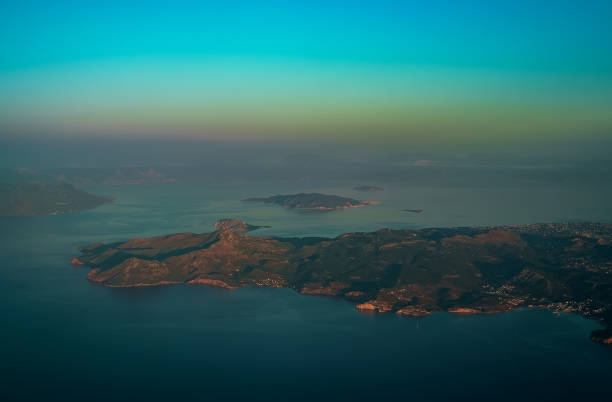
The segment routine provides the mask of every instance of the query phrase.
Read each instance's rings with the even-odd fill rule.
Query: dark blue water
[[[608,207],[567,201],[563,208],[536,208],[558,195],[538,189],[531,208],[510,208],[511,198],[497,215],[478,200],[488,197],[509,198],[505,189],[484,189],[477,192],[428,189],[414,195],[414,189],[399,188],[361,198],[380,197],[381,205],[329,214],[299,214],[276,207],[242,204],[234,200],[276,191],[258,186],[173,185],[102,188],[94,191],[119,197],[115,204],[76,214],[42,217],[2,218],[0,236],[0,380],[2,400],[353,400],[471,400],[483,398],[499,400],[572,400],[612,396],[609,379],[612,368],[612,350],[590,342],[588,335],[598,324],[575,315],[526,310],[496,315],[456,316],[441,313],[420,319],[358,313],[352,304],[340,299],[300,295],[290,290],[249,288],[232,291],[196,286],[179,286],[131,289],[109,289],[86,281],[87,268],[71,268],[69,261],[80,244],[184,231],[209,232],[215,219],[230,216],[273,226],[260,234],[297,235],[333,235],[352,230],[373,230],[382,226],[413,227],[436,225],[512,223],[506,221],[561,220],[563,211],[572,218],[581,219],[581,211],[605,217]],[[424,215],[400,214],[399,208],[425,208]],[[349,195],[350,191],[339,187],[333,192]],[[469,206],[458,212],[457,200]],[[473,197],[472,204],[460,197]]]

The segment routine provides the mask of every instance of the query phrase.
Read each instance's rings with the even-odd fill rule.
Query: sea
[[[387,314],[364,314],[356,311],[353,303],[338,298],[301,295],[289,289],[244,288],[232,291],[204,286],[182,285],[116,290],[86,281],[88,268],[69,265],[81,245],[182,232],[210,232],[219,218],[238,218],[252,224],[271,226],[251,233],[262,236],[335,236],[348,232],[396,228],[505,225],[523,223],[577,221],[612,221],[612,189],[561,185],[535,186],[417,186],[401,183],[359,183],[275,181],[203,181],[90,187],[89,192],[116,197],[114,202],[91,210],[52,216],[0,218],[0,401],[17,401],[464,401],[480,400],[517,401],[612,400],[612,349],[589,341],[589,332],[602,326],[577,315],[525,309],[503,314],[460,316],[440,312],[420,319]],[[376,205],[325,213],[299,212],[278,206],[239,202],[242,198],[296,192],[321,192],[380,202]],[[372,184],[385,188],[380,192],[356,192],[353,185]],[[424,209],[421,215],[404,209]]]

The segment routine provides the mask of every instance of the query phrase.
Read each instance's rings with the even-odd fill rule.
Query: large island
[[[210,233],[185,233],[106,244],[97,243],[80,248],[81,255],[73,259],[72,263],[90,266],[89,280],[111,287],[151,286],[183,283],[211,285],[229,289],[247,286],[288,287],[304,294],[338,296],[355,302],[358,310],[366,312],[392,312],[408,316],[422,316],[441,311],[459,314],[494,313],[529,307],[550,309],[561,312],[573,312],[598,320],[610,329],[612,322],[612,224],[587,223],[541,224],[496,227],[407,230],[384,229],[369,233],[349,233],[333,238],[286,238],[249,236],[246,231],[255,228],[232,220],[223,220],[216,225],[217,230]],[[600,330],[593,333],[592,340],[609,344],[610,330]]]

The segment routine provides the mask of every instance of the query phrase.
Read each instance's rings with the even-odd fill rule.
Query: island
[[[358,186],[354,187],[354,190],[358,191],[367,192],[379,192],[384,190],[383,188],[375,186],[363,185],[365,186]]]
[[[0,216],[24,216],[53,215],[90,209],[112,201],[112,197],[97,196],[86,192],[70,184],[62,182],[57,183],[37,182],[19,182],[17,183],[6,183],[0,184]]]
[[[422,209],[406,209],[402,210],[405,212],[409,212],[413,213],[422,214],[424,213],[424,210]]]
[[[305,210],[328,211],[350,208],[358,208],[377,203],[372,201],[363,201],[335,195],[330,195],[318,193],[298,193],[300,194],[278,195],[262,198],[255,197],[242,200],[244,202],[256,202],[280,205],[292,209]]]
[[[123,167],[114,169],[94,168],[80,168],[60,169],[52,176],[59,180],[63,180],[74,184],[80,186],[110,185],[114,186],[129,185],[148,184],[171,183],[176,182],[176,179],[168,176],[164,173],[151,167]]]
[[[123,185],[146,184],[171,183],[176,182],[176,179],[159,170],[152,167],[135,167],[101,168],[69,167],[52,169],[39,171],[24,167],[12,169],[8,175],[13,177],[18,181],[26,180],[30,181],[49,182],[64,182],[72,184],[78,187],[83,187],[105,185],[119,186]]]
[[[248,286],[291,288],[302,294],[342,297],[355,303],[359,311],[374,313],[394,313],[418,318],[438,311],[459,314],[498,313],[523,308],[544,308],[559,312],[573,312],[601,322],[608,330],[592,332],[591,339],[604,344],[609,343],[612,324],[612,224],[582,223],[540,224],[494,227],[460,228],[436,228],[416,230],[399,230],[383,229],[368,233],[349,233],[333,238],[306,237],[300,238],[258,237],[243,233],[244,225],[218,223],[215,231],[208,233],[184,233],[106,244],[97,243],[79,248],[81,255],[73,258],[72,264],[90,266],[88,280],[110,287],[130,287],[178,284],[200,284],[232,289]]]

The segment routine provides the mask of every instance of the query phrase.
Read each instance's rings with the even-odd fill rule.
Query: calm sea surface
[[[300,295],[290,290],[249,288],[232,291],[196,286],[177,286],[131,289],[109,289],[86,281],[87,268],[74,268],[68,263],[79,245],[180,232],[209,232],[218,218],[233,217],[272,228],[252,232],[256,235],[301,236],[335,236],[348,231],[373,231],[382,227],[411,228],[434,226],[489,225],[577,220],[612,221],[612,193],[608,188],[593,189],[542,187],[515,188],[413,187],[389,184],[382,193],[356,193],[349,185],[330,184],[315,188],[301,183],[217,183],[197,182],[94,188],[88,191],[117,197],[116,202],[88,211],[60,216],[0,218],[0,392],[2,400],[78,401],[101,400],[353,400],[473,400],[480,397],[495,400],[585,400],[596,397],[611,397],[612,350],[590,342],[588,334],[600,325],[575,315],[524,310],[498,315],[455,316],[441,313],[420,319],[358,313],[352,304],[340,299]],[[300,213],[275,206],[239,203],[240,198],[298,191],[318,191],[380,201],[379,205],[328,213]],[[404,213],[401,209],[425,209],[425,214]]]

